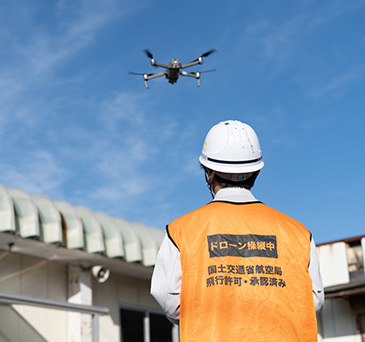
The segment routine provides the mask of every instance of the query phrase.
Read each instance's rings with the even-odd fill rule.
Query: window
[[[121,323],[123,342],[144,342],[144,328],[143,321],[145,316],[146,315],[142,312],[131,310],[121,309]]]
[[[120,308],[121,326],[121,330],[122,342],[178,342],[177,327],[170,323],[164,315],[146,310],[142,310],[127,308]]]
[[[152,314],[152,313],[149,315],[150,319],[150,326],[151,342],[172,342],[172,324],[169,322],[165,316],[158,314]]]
[[[363,252],[361,242],[361,240],[355,240],[357,241],[353,241],[346,244],[347,250],[348,270],[349,268],[350,281],[352,281],[363,280],[364,276],[364,265]]]

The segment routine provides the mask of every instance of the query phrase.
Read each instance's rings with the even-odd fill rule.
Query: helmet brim
[[[222,161],[213,160],[209,158],[202,154],[199,158],[200,163],[205,167],[215,171],[227,173],[246,173],[258,171],[262,169],[264,165],[264,161],[260,158],[251,162],[246,161],[242,163],[238,161],[228,161],[220,160]]]

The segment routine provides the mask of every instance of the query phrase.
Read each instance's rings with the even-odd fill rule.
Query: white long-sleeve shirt
[[[166,316],[172,323],[179,324],[180,310],[180,298],[181,280],[182,274],[180,258],[180,252],[170,239],[166,234],[158,254],[151,282],[151,294],[161,306]],[[316,247],[313,238],[311,238],[310,261],[308,268],[310,276],[312,280],[312,287],[314,306],[317,314],[321,311],[324,305],[324,293],[320,271]],[[213,201],[226,201],[236,203],[245,203],[258,201],[249,190],[238,188],[226,188],[218,191]]]

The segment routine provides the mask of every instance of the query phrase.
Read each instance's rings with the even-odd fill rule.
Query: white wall
[[[68,269],[66,265],[26,256],[5,252],[0,252],[0,292],[11,293],[67,302]],[[0,305],[0,342],[22,342],[26,341],[39,342],[67,342],[68,325],[67,312],[21,305]],[[100,284],[93,278],[92,283],[92,305],[108,307],[111,315],[99,317],[99,324],[100,342],[120,342],[120,328],[119,313],[120,305],[125,304],[143,308],[160,309],[149,293],[150,285],[150,279],[144,280],[120,276],[112,273],[109,279],[104,283]]]
[[[110,278],[104,283],[100,284],[93,280],[93,305],[102,306],[107,306],[110,311],[110,315],[100,317],[99,325],[100,335],[100,341],[117,342],[121,342],[120,331],[120,326],[119,313],[120,305],[125,304],[142,308],[160,309],[158,305],[149,293],[150,287],[150,280],[143,280],[111,274]]]
[[[66,301],[66,289],[67,279],[66,266],[35,258],[23,256],[6,252],[0,252],[0,291],[3,292],[63,301]],[[18,342],[28,341],[41,342],[48,341],[57,342],[66,341],[67,325],[67,313],[62,311],[19,305],[0,305],[0,341],[13,342]]]
[[[325,287],[348,283],[350,281],[348,267],[346,247],[345,241],[332,244],[324,245],[317,248],[319,259],[323,285]]]

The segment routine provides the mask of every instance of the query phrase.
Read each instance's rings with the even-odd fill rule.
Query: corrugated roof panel
[[[84,249],[85,245],[83,227],[80,217],[76,213],[73,207],[68,202],[64,201],[52,201],[60,213],[62,219],[63,218],[66,231],[66,247],[70,249]]]
[[[157,253],[161,245],[165,232],[159,229],[145,226],[139,223],[131,223],[122,218],[113,218],[103,213],[95,213],[84,207],[75,207],[64,201],[53,201],[43,195],[29,195],[23,190],[14,188],[6,189],[0,184],[0,232],[14,232],[23,238],[37,238],[48,244],[60,244],[70,249],[83,249],[88,253],[104,255],[109,258],[123,258],[128,262],[140,262],[144,266],[150,267],[155,264]]]
[[[124,256],[124,251],[123,240],[122,235],[111,217],[104,213],[98,212],[94,212],[95,216],[101,225],[103,229],[105,245],[106,249],[106,255],[111,258],[122,257]]]
[[[36,207],[27,193],[22,190],[14,188],[10,188],[8,191],[9,195],[13,201],[15,214],[16,231],[18,232],[21,237],[28,238],[39,238],[40,234],[38,212]]]
[[[0,183],[0,231],[11,232],[15,232],[16,228],[15,227],[15,223],[14,210],[13,203],[6,189]]]
[[[114,222],[121,233],[123,238],[125,254],[126,261],[131,262],[137,262],[142,260],[142,252],[141,243],[139,238],[137,234],[133,230],[129,222],[121,218],[113,218]]]
[[[147,227],[142,224],[135,222],[131,222],[130,224],[139,237],[140,240],[142,245],[142,262],[144,266],[153,266],[155,263],[157,255],[158,250],[158,246],[150,231]]]
[[[63,244],[62,228],[61,221],[61,217],[59,212],[51,200],[47,197],[43,195],[32,195],[31,198],[37,208],[39,216],[41,232],[42,240],[47,243],[58,244]]]
[[[99,222],[95,217],[92,211],[87,208],[79,206],[74,208],[76,212],[79,216],[83,224],[87,252],[92,253],[104,253],[105,249],[103,236],[102,229]]]

